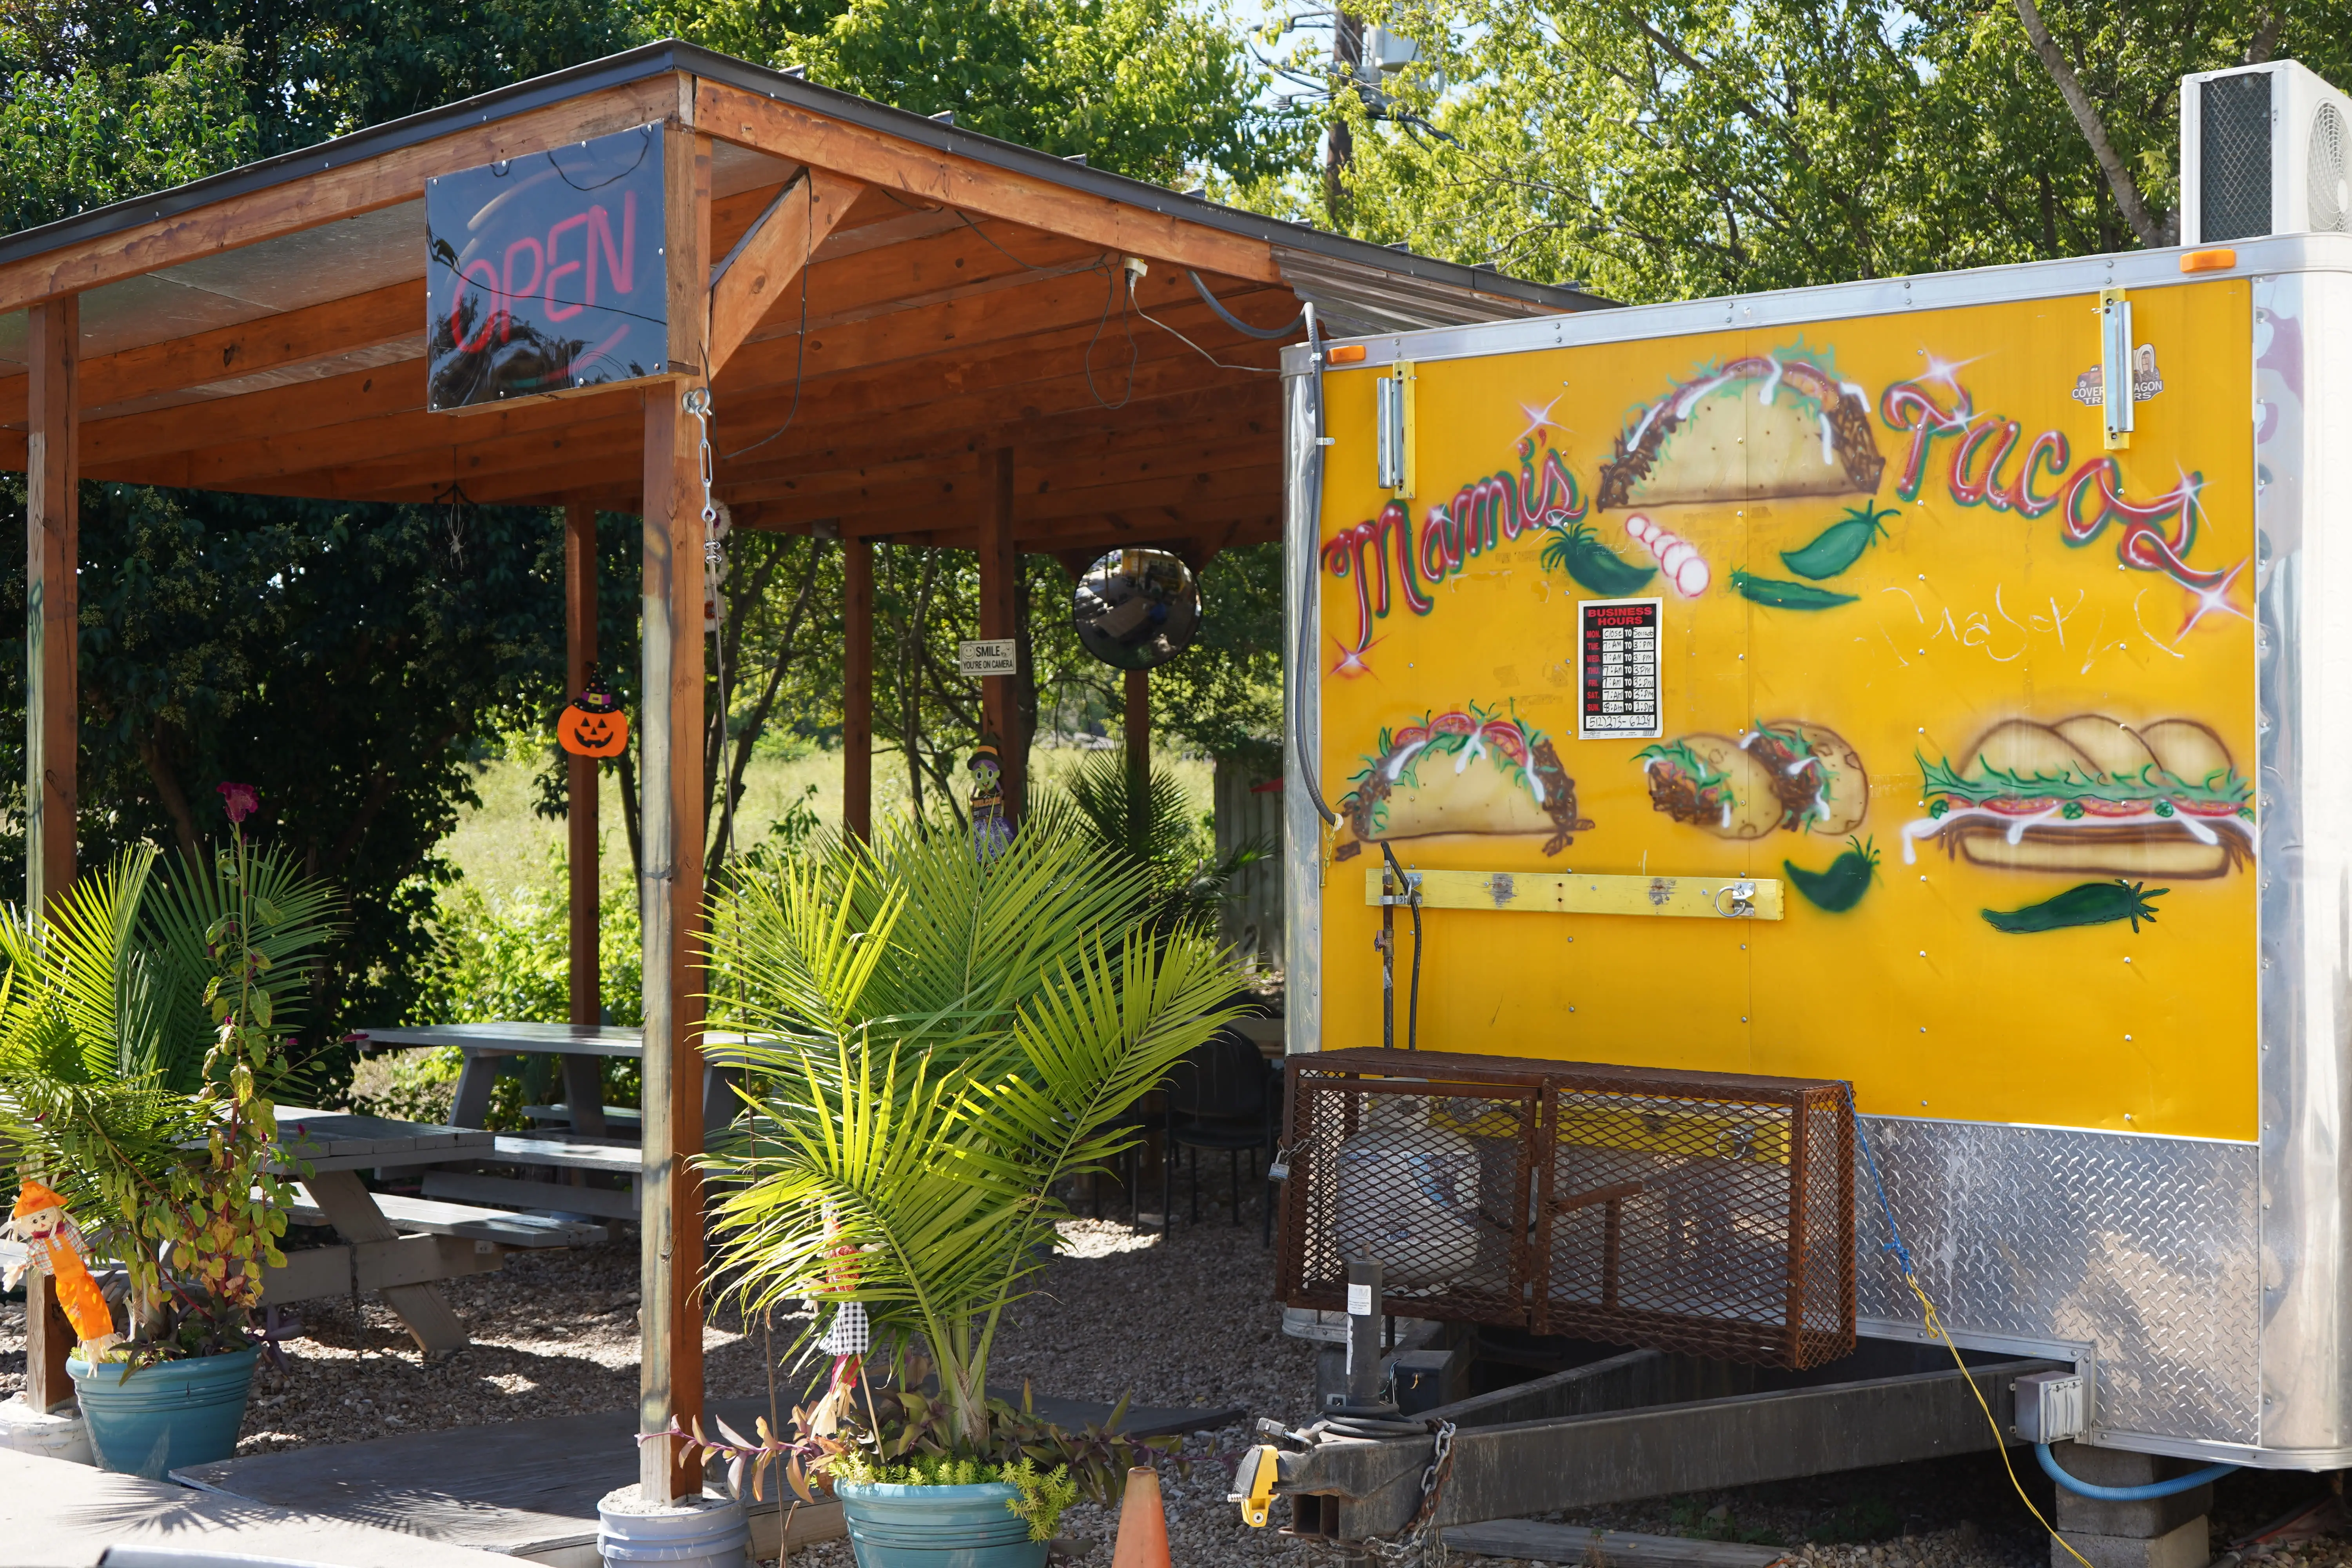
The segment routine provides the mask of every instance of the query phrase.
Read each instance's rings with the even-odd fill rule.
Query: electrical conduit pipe
[[[2038,1442],[2033,1446],[2041,1468],[2057,1485],[2074,1493],[2097,1500],[2124,1502],[2155,1500],[2179,1494],[2238,1471],[2242,1467],[2224,1463],[2214,1464],[2175,1479],[2136,1486],[2112,1487],[2085,1482],[2068,1474],[2060,1467],[2048,1443]]]

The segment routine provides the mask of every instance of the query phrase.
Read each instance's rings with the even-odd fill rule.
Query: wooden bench
[[[376,1194],[374,1205],[399,1235],[392,1239],[289,1250],[285,1266],[264,1271],[264,1300],[274,1305],[349,1294],[354,1289],[378,1289],[499,1270],[508,1251],[591,1245],[605,1239],[604,1227],[580,1221],[524,1215],[395,1194]],[[297,1183],[295,1200],[287,1211],[290,1224],[324,1226],[331,1222],[306,1188]]]
[[[422,1176],[427,1196],[635,1220],[639,1214],[638,1178],[642,1165],[642,1152],[635,1143],[548,1130],[528,1134],[498,1134],[492,1150],[478,1156],[481,1163],[598,1172],[627,1178],[627,1190],[571,1185],[449,1170],[427,1169]]]
[[[547,1105],[525,1105],[521,1113],[534,1122],[572,1126],[574,1120],[569,1104],[560,1102]],[[605,1127],[615,1131],[635,1131],[642,1127],[642,1114],[639,1108],[606,1105],[602,1108]]]

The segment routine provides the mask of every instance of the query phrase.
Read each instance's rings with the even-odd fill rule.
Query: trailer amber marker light
[[[1328,363],[1334,364],[1346,364],[1361,363],[1366,359],[1367,348],[1362,344],[1347,344],[1334,347],[1328,352]]]
[[[2183,275],[2230,269],[2236,265],[2235,250],[2231,247],[2216,247],[2189,251],[2181,255],[2179,265]]]

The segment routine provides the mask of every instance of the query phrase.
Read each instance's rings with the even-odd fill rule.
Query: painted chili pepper
[[[1756,577],[1739,569],[1731,574],[1731,584],[1738,593],[1753,602],[1770,607],[1816,611],[1856,602],[1856,595],[1839,594],[1803,584]]]
[[[2117,880],[2084,883],[2042,901],[2008,912],[1982,910],[1983,918],[1998,931],[2012,933],[2031,933],[2129,920],[2136,932],[2143,920],[2153,923],[2158,912],[2147,900],[2168,892],[2168,889],[2143,889],[2144,885]]]
[[[1845,516],[1801,549],[1780,552],[1785,566],[1800,577],[1817,581],[1838,575],[1852,567],[1877,538],[1885,534],[1884,520],[1898,514],[1894,509],[1878,510],[1866,503],[1850,509]]]
[[[1581,522],[1564,528],[1554,526],[1538,559],[1544,570],[1565,570],[1578,584],[1606,597],[1624,597],[1640,591],[1656,574],[1656,568],[1638,567],[1621,559]]]
[[[1844,912],[1855,907],[1872,885],[1878,858],[1874,841],[1864,842],[1849,837],[1847,850],[1837,857],[1824,871],[1813,872],[1784,859],[1784,868],[1791,883],[1807,900],[1827,912]]]

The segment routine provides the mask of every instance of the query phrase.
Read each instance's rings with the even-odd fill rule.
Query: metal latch
[[[1400,361],[1393,365],[1391,374],[1375,382],[1375,426],[1376,484],[1409,500],[1415,493],[1412,452],[1414,440],[1413,370],[1410,362]]]
[[[2123,289],[2113,287],[2103,289],[2100,297],[2102,398],[2105,446],[2107,450],[2127,449],[2135,426],[2136,376],[2131,304]]]
[[[1752,879],[1740,879],[1725,885],[1716,890],[1712,899],[1718,912],[1727,918],[1748,918],[1756,913],[1757,883]],[[1725,901],[1728,898],[1727,908]]]

